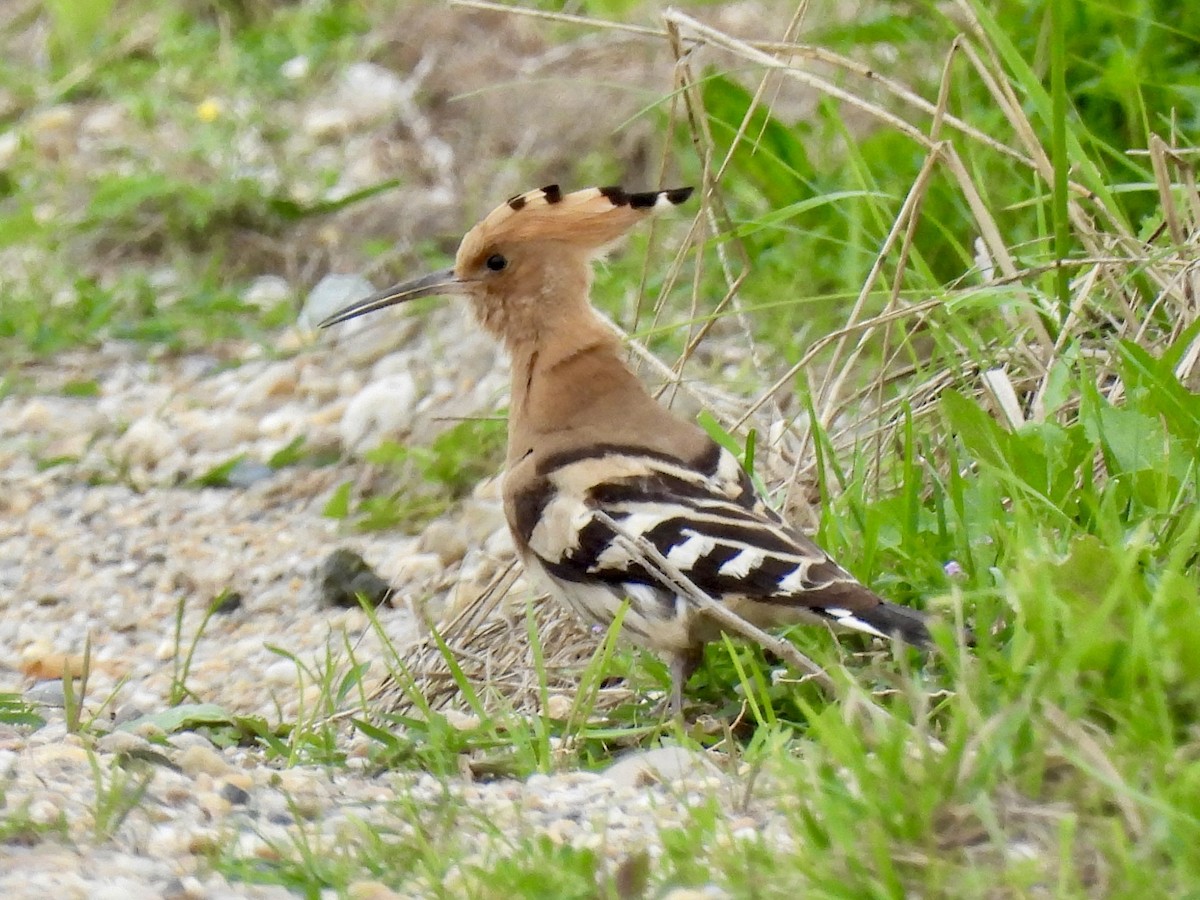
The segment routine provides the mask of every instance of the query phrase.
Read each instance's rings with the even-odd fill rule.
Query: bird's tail
[[[822,611],[842,627],[885,637],[896,637],[906,643],[919,648],[926,649],[934,646],[927,624],[926,614],[913,609],[884,601],[868,608],[849,610],[829,608]]]

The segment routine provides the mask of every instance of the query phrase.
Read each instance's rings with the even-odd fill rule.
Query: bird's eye
[[[505,256],[498,254],[493,254],[487,258],[485,264],[488,269],[494,271],[500,271],[506,268],[508,262]]]

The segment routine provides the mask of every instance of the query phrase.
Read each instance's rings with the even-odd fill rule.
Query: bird
[[[736,615],[762,629],[819,622],[923,648],[933,645],[925,613],[881,599],[770,507],[736,457],[699,427],[658,403],[626,363],[621,338],[592,307],[589,297],[593,261],[648,215],[683,204],[693,195],[690,187],[632,193],[619,187],[596,187],[565,193],[555,184],[508,198],[464,235],[451,268],[409,280],[346,306],[319,323],[324,328],[397,304],[432,295],[466,296],[481,327],[505,347],[511,366],[511,393],[502,497],[509,530],[525,571],[592,625],[609,627],[622,609],[621,635],[667,659],[671,678],[670,708],[681,717],[684,687],[703,659],[704,645],[721,637],[723,627],[631,543],[647,543],[699,590]]]

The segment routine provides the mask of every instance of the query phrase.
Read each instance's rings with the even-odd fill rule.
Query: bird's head
[[[431,295],[467,295],[482,326],[510,346],[542,330],[569,323],[587,304],[591,260],[654,210],[684,202],[692,193],[691,187],[633,194],[616,187],[591,188],[563,195],[556,184],[510,198],[466,233],[458,250],[454,267],[401,283],[351,304],[320,323],[323,328],[388,306]]]

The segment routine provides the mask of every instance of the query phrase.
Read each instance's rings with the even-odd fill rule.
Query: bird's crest
[[[563,194],[558,185],[549,186],[514,196],[495,209],[468,233],[463,245],[482,246],[490,244],[548,240],[570,244],[585,250],[601,250],[616,240],[654,209],[682,204],[694,191],[689,187],[647,192],[627,192],[618,187],[590,188]]]

